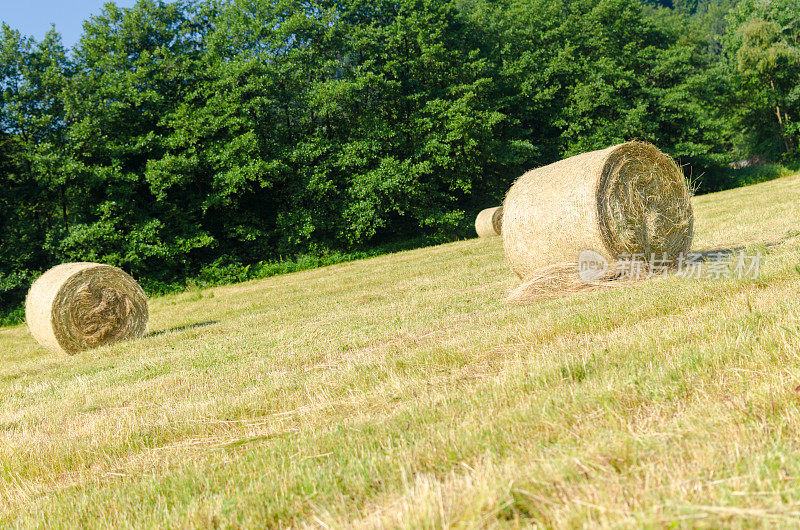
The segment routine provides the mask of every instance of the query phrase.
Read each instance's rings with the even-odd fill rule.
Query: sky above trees
[[[42,39],[53,24],[61,35],[65,46],[72,47],[78,40],[82,32],[83,22],[93,15],[100,14],[105,0],[29,0],[23,1],[3,0],[0,10],[0,20],[19,31],[24,35],[34,36],[38,41]],[[135,4],[135,0],[116,0],[115,4],[121,7],[131,7]]]

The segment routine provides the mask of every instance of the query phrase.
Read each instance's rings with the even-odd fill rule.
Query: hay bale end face
[[[488,208],[481,211],[476,218],[475,227],[478,236],[482,238],[500,235],[502,230],[503,210],[502,206],[498,207]]]
[[[666,256],[670,261],[689,250],[693,232],[693,215],[690,202],[691,193],[681,170],[671,158],[649,143],[629,142],[602,150],[581,154],[525,173],[510,188],[503,205],[503,240],[506,256],[513,271],[524,280],[545,276],[562,282],[566,265],[576,263],[582,250],[593,250],[613,264],[622,255]],[[546,272],[553,269],[562,271],[555,275]],[[571,274],[575,275],[576,269],[570,268]]]
[[[112,266],[86,262],[61,264],[47,271],[32,284],[26,299],[26,319],[29,330],[40,345],[53,352],[71,354],[143,335],[146,329],[149,314],[146,295],[134,279],[122,270]]]

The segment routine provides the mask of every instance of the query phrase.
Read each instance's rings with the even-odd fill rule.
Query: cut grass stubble
[[[152,299],[150,328],[161,333],[68,358],[47,354],[20,327],[0,329],[0,522],[12,525],[252,526],[256,524],[335,527],[512,526],[538,523],[553,527],[662,525],[759,526],[790,524],[800,505],[798,406],[800,333],[798,207],[799,177],[789,177],[757,186],[694,198],[697,249],[746,247],[767,254],[762,274],[757,280],[688,280],[670,278],[614,290],[545,300],[521,307],[501,302],[516,281],[505,265],[500,238],[459,242],[247,283]]]

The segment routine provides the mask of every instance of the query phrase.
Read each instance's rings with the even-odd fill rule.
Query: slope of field
[[[246,526],[384,527],[646,525],[754,526],[787,524],[800,515],[800,176],[696,198],[697,234],[694,249],[758,249],[766,255],[760,279],[658,280],[609,291],[550,299],[522,306],[502,302],[516,281],[505,266],[500,238],[469,240],[263,280],[154,299],[148,337],[69,358],[48,354],[34,343],[23,326],[0,329],[0,527],[4,525]]]

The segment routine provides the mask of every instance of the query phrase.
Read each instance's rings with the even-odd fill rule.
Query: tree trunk
[[[774,94],[776,98],[776,113],[778,120],[780,132],[782,139],[783,139],[786,152],[789,152],[791,149],[787,138],[783,135],[784,127],[784,120],[782,115],[777,93],[775,89],[773,80],[770,77],[770,85]]]

